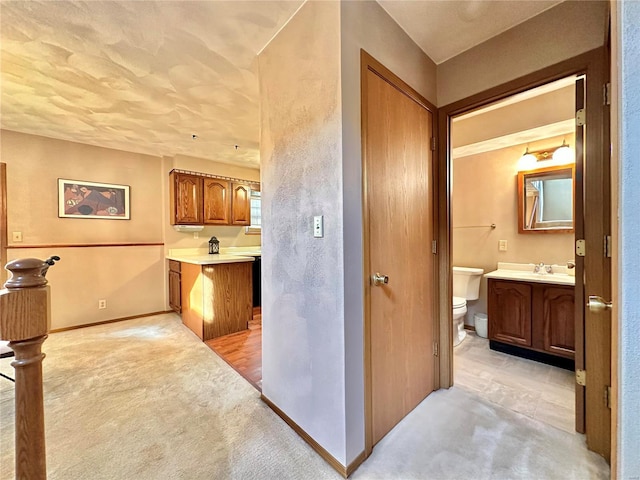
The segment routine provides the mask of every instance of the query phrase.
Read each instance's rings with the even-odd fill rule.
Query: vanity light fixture
[[[538,159],[533,153],[529,152],[528,145],[525,152],[518,162],[518,166],[519,170],[528,170],[534,168],[536,163]]]
[[[553,159],[556,163],[561,164],[574,163],[575,161],[573,152],[569,146],[563,138],[563,144],[554,151],[553,155]]]

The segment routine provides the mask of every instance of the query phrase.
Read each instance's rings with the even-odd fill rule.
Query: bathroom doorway
[[[574,290],[575,278],[573,202],[576,155],[575,98],[577,77],[573,75],[503,99],[453,118],[451,129],[452,190],[451,194],[454,342],[454,381],[456,385],[506,408],[569,432],[576,431],[574,380],[575,334]],[[542,327],[545,306],[553,306],[546,330]],[[477,271],[475,278],[467,272]]]
[[[522,378],[532,379],[531,371],[539,371],[542,380],[570,391],[575,384],[575,427],[578,432],[586,432],[587,447],[608,459],[610,455],[610,410],[605,401],[611,379],[610,314],[585,309],[585,299],[590,295],[610,296],[611,275],[607,244],[610,227],[609,204],[608,107],[602,103],[605,80],[606,49],[597,49],[580,56],[442,108],[439,115],[440,145],[447,145],[440,158],[440,183],[441,218],[445,217],[448,228],[442,228],[440,242],[446,249],[440,265],[442,278],[449,278],[442,290],[449,290],[441,299],[451,301],[451,270],[453,266],[480,267],[492,271],[499,270],[498,260],[483,267],[472,253],[479,245],[493,250],[494,258],[504,258],[507,267],[522,263],[532,267],[530,275],[541,273],[551,275],[554,265],[563,274],[575,272],[574,304],[575,308],[574,332],[556,330],[556,339],[574,337],[576,374],[549,369],[545,363],[538,362],[512,366],[514,370],[522,369]],[[582,75],[585,79],[584,93],[577,87],[577,117],[565,119],[579,126],[573,134],[561,130],[562,119],[545,123],[559,128],[536,140],[524,137],[502,144],[519,163],[526,153],[553,155],[564,144],[577,143],[575,150],[574,234],[565,233],[565,242],[560,241],[562,234],[516,233],[511,238],[503,228],[521,228],[513,213],[518,212],[517,167],[512,166],[511,178],[501,177],[503,170],[492,164],[498,151],[472,152],[486,141],[477,137],[480,130],[493,130],[492,141],[503,140],[509,133],[500,134],[499,129],[514,129],[535,111],[534,107],[510,118],[489,120],[470,127],[481,108],[490,106],[484,114],[490,116],[500,109],[515,109],[515,101],[532,94],[534,88],[543,86],[559,92],[557,81],[570,78],[572,82]],[[470,314],[489,312],[489,337],[498,330],[502,337],[490,339],[491,345],[508,344],[507,337],[528,348],[540,342],[547,347],[568,345],[550,345],[548,340],[554,338],[545,319],[566,316],[568,297],[556,286],[545,289],[533,282],[523,289],[511,288],[513,281],[494,276],[494,287],[485,276],[477,300],[470,300],[466,323],[471,327]],[[450,317],[440,327],[440,340],[443,346],[440,371],[442,386],[464,383],[464,373],[458,372],[453,344],[453,310],[449,302]],[[477,388],[483,388],[497,399],[516,403],[523,398],[509,398],[509,388],[488,381],[489,373],[480,372],[471,379]],[[537,252],[529,246],[522,246],[519,237],[546,237],[550,243],[539,259],[529,258]],[[455,137],[464,133],[462,124],[456,134],[456,123],[467,121],[469,141],[461,143]],[[486,190],[488,178],[501,178],[501,182]],[[487,359],[472,355],[466,364],[481,363]],[[456,199],[456,189],[464,188],[466,175],[468,191]],[[549,258],[560,252],[571,252],[567,259]],[[472,156],[486,156],[485,163],[475,165]],[[508,329],[504,319],[515,317],[518,321]],[[531,208],[521,212],[521,217],[533,219]],[[567,405],[567,401],[556,397],[545,401]],[[535,196],[534,190],[525,188],[525,195]],[[524,258],[510,258],[513,253],[522,253]],[[536,167],[546,160],[533,158]],[[589,135],[584,137],[585,123],[589,125]],[[493,310],[487,299],[495,296]],[[506,350],[508,360],[516,352]],[[517,131],[535,130],[535,125]],[[487,347],[491,356],[498,352]],[[549,109],[556,110],[561,104],[555,104]],[[506,207],[511,213],[501,216]],[[570,249],[560,250],[563,243]],[[465,359],[457,361],[463,367]]]

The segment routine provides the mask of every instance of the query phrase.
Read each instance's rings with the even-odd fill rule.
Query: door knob
[[[606,302],[602,297],[598,296],[591,295],[589,297],[587,305],[590,311],[596,313],[602,312],[608,309],[611,310],[612,306],[612,302]]]
[[[390,278],[386,275],[381,275],[380,273],[375,273],[372,277],[374,286],[379,286],[383,284],[388,284]]]

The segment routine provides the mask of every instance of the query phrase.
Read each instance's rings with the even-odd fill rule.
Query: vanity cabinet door
[[[172,310],[179,314],[181,313],[181,285],[180,262],[169,260],[169,274],[168,278],[169,282],[169,305]]]
[[[204,178],[204,224],[227,225],[230,223],[230,182],[214,178]]]
[[[251,190],[249,184],[232,183],[232,218],[231,225],[245,225],[247,226],[251,225],[251,202],[250,198]]]
[[[202,224],[202,178],[194,175],[172,172],[170,176],[170,193],[171,225],[196,224]]]
[[[531,347],[532,319],[531,309],[532,295],[532,288],[529,284],[488,279],[489,292],[488,313],[489,318],[488,333],[491,340],[522,346]]]
[[[575,351],[574,292],[574,287],[545,286],[543,290],[542,300],[543,322],[543,330],[544,350],[553,354],[573,359]]]

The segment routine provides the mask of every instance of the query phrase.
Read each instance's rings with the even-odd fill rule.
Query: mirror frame
[[[575,164],[557,165],[544,167],[536,169],[518,172],[517,179],[518,209],[518,233],[528,234],[573,233],[575,226]],[[570,172],[572,181],[573,213],[572,224],[572,228],[524,229],[525,213],[525,177],[533,175],[543,175],[549,173],[561,173],[565,171]]]

